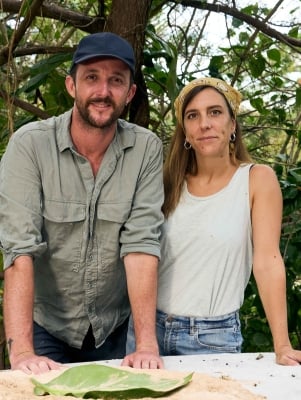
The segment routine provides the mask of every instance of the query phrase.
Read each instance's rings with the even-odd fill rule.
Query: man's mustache
[[[100,97],[96,97],[92,99],[89,99],[87,102],[88,105],[94,103],[100,103],[109,105],[113,105],[114,106],[115,104],[113,100],[109,97],[103,97],[105,98]]]

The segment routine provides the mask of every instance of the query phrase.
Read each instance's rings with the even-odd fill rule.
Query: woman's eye
[[[221,114],[221,111],[216,109],[212,110],[210,112],[211,115],[216,116]]]
[[[197,117],[197,114],[195,113],[190,113],[186,115],[186,118],[189,119],[193,119]]]

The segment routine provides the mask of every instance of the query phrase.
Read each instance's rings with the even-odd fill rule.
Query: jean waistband
[[[204,317],[184,316],[180,316],[166,313],[157,309],[156,315],[157,313],[157,320],[163,322],[178,323],[184,325],[193,326],[197,324],[204,324],[204,325],[216,322],[234,321],[239,322],[239,310],[220,316]]]

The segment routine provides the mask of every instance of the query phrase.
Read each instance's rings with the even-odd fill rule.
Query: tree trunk
[[[130,109],[125,111],[129,114],[129,120],[142,126],[148,127],[149,121],[149,108],[147,90],[141,69],[143,62],[143,48],[145,40],[145,29],[149,17],[149,13],[152,0],[127,0],[126,2],[123,0],[113,0],[110,14],[105,24],[104,30],[114,32],[118,34],[130,42],[134,49],[136,60],[136,65],[135,82],[137,85],[137,91],[130,105]]]

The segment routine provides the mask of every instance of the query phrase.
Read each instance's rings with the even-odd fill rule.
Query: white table
[[[228,376],[239,381],[249,390],[257,394],[264,395],[269,400],[301,400],[301,365],[296,367],[280,366],[275,363],[275,357],[273,353],[244,353],[240,354],[201,355],[191,356],[183,356],[163,357],[166,369],[178,371],[191,371],[205,373],[217,377],[224,376]],[[105,363],[111,365],[120,365],[120,360],[112,360]]]
[[[243,353],[241,354],[203,355],[187,356],[183,356],[163,357],[165,368],[169,370],[188,372],[196,372],[208,374],[214,377],[220,377],[225,376],[237,380],[247,389],[255,394],[265,396],[267,400],[301,400],[301,365],[296,367],[280,366],[275,363],[275,357],[273,353]],[[110,360],[108,361],[99,361],[98,364],[120,366],[122,360]],[[17,374],[21,371],[7,371],[0,371],[0,382],[2,374]],[[3,399],[0,392],[0,399]],[[68,364],[74,366],[77,364]]]

